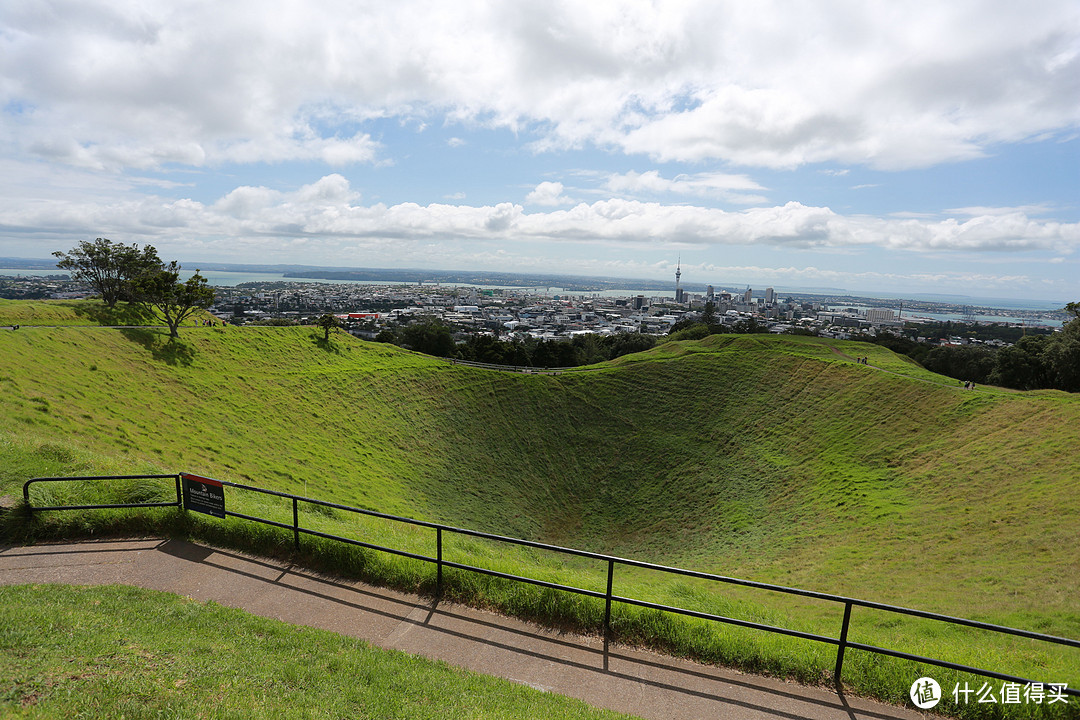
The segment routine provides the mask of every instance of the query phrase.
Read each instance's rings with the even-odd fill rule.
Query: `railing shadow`
[[[973,620],[853,598],[667,566],[461,528],[443,525],[237,483],[209,479],[184,473],[179,475],[139,476],[172,479],[177,483],[177,501],[160,506],[181,505],[180,481],[212,484],[292,500],[292,524],[225,510],[218,517],[232,517],[260,523],[292,532],[295,550],[300,550],[302,536],[316,537],[435,564],[437,592],[441,591],[443,568],[451,568],[603,600],[606,604],[603,626],[605,635],[610,631],[610,606],[614,603],[681,615],[825,643],[838,647],[833,679],[841,680],[845,649],[853,649],[1026,685],[1037,681],[986,669],[849,640],[847,636],[852,608],[856,607],[921,618],[1080,649],[1080,641]],[[611,583],[615,564],[671,574],[838,603],[845,609],[839,638],[656,603],[615,594]],[[606,592],[579,588],[447,560],[443,556],[443,533],[479,538],[608,562],[608,580]],[[331,510],[340,510],[431,529],[436,532],[436,553],[434,557],[310,529],[299,525],[299,502]],[[24,484],[23,492],[29,508],[29,488],[32,483],[110,479],[106,477],[81,477],[77,478],[33,478]],[[43,510],[133,507],[116,505],[72,506],[38,508]],[[1061,686],[1061,693],[1080,697],[1080,690]]]
[[[411,596],[321,575],[290,566],[178,540],[170,540],[155,549],[176,558],[215,570],[333,604],[345,612],[373,615],[435,634],[445,639],[484,646],[490,652],[506,653],[505,662],[512,662],[513,657],[533,659],[586,674],[634,683],[640,686],[716,703],[718,711],[751,711],[769,717],[799,720],[816,714],[814,709],[843,713],[848,719],[899,720],[911,714],[899,708],[894,712],[853,707],[840,688],[813,688],[807,694],[778,687],[783,682],[764,678],[756,682],[746,676],[680,660],[662,661],[657,656],[614,645],[601,645],[591,638],[545,632],[520,621],[486,619],[479,613],[434,599]],[[769,700],[753,702],[732,697],[728,685],[753,693],[760,693]],[[428,610],[422,620],[413,614],[419,607]],[[373,608],[375,600],[379,604],[393,609]],[[277,573],[272,579],[264,573]],[[615,660],[619,669],[611,668]]]

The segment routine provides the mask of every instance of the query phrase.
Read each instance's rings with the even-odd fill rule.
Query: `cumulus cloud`
[[[509,245],[539,241],[615,245],[631,250],[663,243],[707,247],[737,246],[835,250],[868,248],[927,253],[969,252],[980,253],[1046,252],[1069,257],[1080,248],[1080,224],[1033,219],[1022,212],[990,213],[960,219],[886,218],[839,214],[826,207],[807,206],[796,202],[732,212],[694,205],[674,205],[615,198],[540,212],[526,212],[522,206],[507,202],[482,206],[454,204],[365,204],[346,178],[334,173],[288,193],[262,187],[238,187],[208,205],[191,199],[167,200],[152,195],[111,202],[42,201],[28,204],[15,199],[0,199],[0,228],[38,228],[75,237],[90,237],[104,229],[132,240],[162,238],[180,240],[187,237],[264,239],[269,244],[285,238],[367,243],[401,238],[410,242],[490,240]],[[546,197],[561,198],[562,187],[549,182],[541,192]]]
[[[526,196],[526,203],[535,205],[552,206],[569,204],[574,201],[563,194],[564,187],[562,183],[558,182],[544,181],[539,184]]]
[[[8,109],[6,135],[22,151],[87,167],[131,168],[305,159],[339,165],[373,162],[381,148],[361,127],[374,117],[475,123],[529,133],[536,150],[593,146],[643,154],[660,161],[724,160],[742,165],[786,168],[817,162],[908,168],[978,157],[992,144],[1075,132],[1080,123],[1080,6],[1070,0],[1049,0],[1032,5],[1000,0],[973,3],[824,2],[802,7],[774,0],[729,5],[701,0],[665,5],[611,3],[563,4],[441,3],[419,0],[366,5],[360,13],[348,0],[241,0],[225,4],[56,0],[46,3],[8,3],[0,13],[0,106]]]

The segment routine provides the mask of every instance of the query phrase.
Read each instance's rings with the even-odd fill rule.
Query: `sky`
[[[97,237],[155,247],[163,258],[181,261],[553,273],[673,280],[677,263],[684,283],[710,283],[718,287],[829,288],[902,295],[925,293],[1067,301],[1080,299],[1080,6],[1075,0],[731,2],[362,1],[5,0],[0,6],[0,257],[41,258]]]

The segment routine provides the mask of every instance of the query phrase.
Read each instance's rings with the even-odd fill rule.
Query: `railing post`
[[[836,663],[834,673],[834,681],[838,686],[841,682],[841,676],[844,657],[846,647],[850,616],[851,615],[852,603],[849,601],[845,603],[845,609],[839,642],[838,646]]]
[[[608,650],[608,646],[611,632],[610,630],[611,607],[613,591],[613,581],[614,559],[608,559],[608,565],[607,582],[605,602],[605,611],[603,627],[605,657]]]
[[[176,503],[179,508],[183,507],[182,495],[181,482],[181,475],[178,473],[175,477]]]
[[[442,550],[442,527],[436,527],[437,535],[437,586],[436,591],[438,597],[441,597],[443,586],[443,573]]]
[[[299,528],[298,521],[298,501],[296,497],[292,498],[294,534],[294,547],[296,551],[299,551],[300,547]]]

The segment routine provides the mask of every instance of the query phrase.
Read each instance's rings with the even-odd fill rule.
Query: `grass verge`
[[[292,626],[211,603],[202,603],[170,594],[128,587],[0,586],[0,715],[19,718],[100,717],[326,718],[331,717],[394,718],[549,718],[612,719],[626,716],[593,708],[579,701],[395,651],[373,648],[365,642],[321,630]]]

